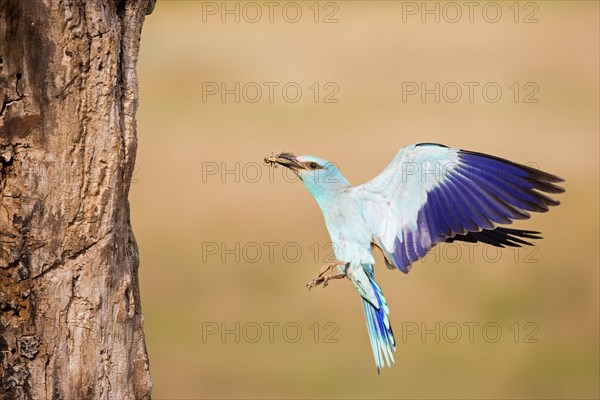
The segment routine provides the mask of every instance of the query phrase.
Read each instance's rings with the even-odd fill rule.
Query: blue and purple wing
[[[417,144],[402,148],[384,171],[372,180],[353,189],[353,194],[366,224],[370,227],[373,236],[372,243],[381,249],[390,268],[397,268],[407,273],[414,262],[423,257],[437,243],[454,241],[481,242],[497,246],[518,246],[530,243],[524,239],[538,239],[537,232],[499,227],[518,219],[528,219],[531,212],[547,212],[550,206],[555,206],[560,203],[544,193],[562,193],[565,189],[555,184],[564,181],[557,176],[494,156],[432,144]]]

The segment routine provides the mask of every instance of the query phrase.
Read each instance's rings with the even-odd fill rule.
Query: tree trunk
[[[137,104],[136,64],[141,30],[145,15],[152,11],[155,0],[0,0],[0,199],[0,399],[142,399],[150,397],[151,383],[143,332],[138,279],[138,252],[130,224],[128,195],[137,147],[135,119]]]

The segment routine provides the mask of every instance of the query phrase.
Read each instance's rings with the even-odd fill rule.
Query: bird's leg
[[[325,277],[323,283],[323,288],[327,286],[329,281],[335,279],[342,279],[346,277],[346,273],[342,273],[338,274],[333,274],[326,276]]]
[[[333,267],[340,265],[344,265],[348,263],[344,261],[338,261],[336,262],[328,263],[322,267],[316,277],[314,278],[306,285],[309,290],[318,285],[323,284],[323,287],[327,286],[329,280],[336,279],[343,279],[346,275],[345,273],[335,274],[333,272]],[[331,271],[330,275],[324,276],[327,271]]]

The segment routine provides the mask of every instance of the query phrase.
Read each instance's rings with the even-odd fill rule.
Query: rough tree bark
[[[138,281],[138,252],[130,224],[128,196],[137,147],[135,119],[137,104],[136,62],[144,17],[152,11],[155,0],[0,0],[0,399],[142,399],[150,397],[151,383],[143,332]]]

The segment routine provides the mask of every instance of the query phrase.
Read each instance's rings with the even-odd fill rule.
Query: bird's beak
[[[278,164],[288,168],[296,172],[300,169],[304,169],[305,168],[303,164],[299,162],[293,154],[284,152],[279,154],[275,156],[266,156],[264,160],[267,164]]]

